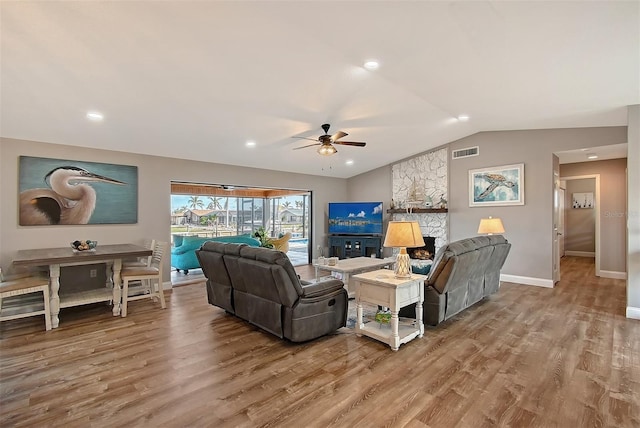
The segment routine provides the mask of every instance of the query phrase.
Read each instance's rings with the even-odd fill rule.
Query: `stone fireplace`
[[[419,223],[422,234],[430,240],[435,239],[434,252],[448,243],[448,214],[444,212],[415,212],[410,208],[405,208],[409,199],[416,186],[423,188],[419,193],[431,197],[433,202],[439,201],[441,197],[447,199],[448,189],[448,176],[447,172],[448,150],[444,148],[435,151],[426,153],[396,164],[392,165],[392,196],[397,208],[403,208],[407,211],[391,213],[390,220],[398,220],[415,221]],[[414,208],[422,208],[416,204]]]

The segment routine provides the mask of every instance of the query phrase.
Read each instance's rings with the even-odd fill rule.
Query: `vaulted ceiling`
[[[242,2],[138,1],[46,2],[0,2],[1,60],[0,128],[1,136],[39,141],[337,177],[349,177],[481,131],[498,130],[626,125],[626,106],[640,103],[640,7],[637,1],[546,2],[436,2],[356,1]],[[323,122],[332,124],[330,133],[340,130],[350,134],[342,140],[368,142],[365,148],[338,146],[334,156],[319,156],[314,147],[292,150],[314,142],[291,137],[319,138]],[[362,64],[371,58],[380,61],[378,70],[366,70]],[[103,121],[86,120],[89,110],[103,113]],[[461,113],[470,116],[468,121],[456,120]],[[255,141],[255,147],[246,147],[246,141]]]

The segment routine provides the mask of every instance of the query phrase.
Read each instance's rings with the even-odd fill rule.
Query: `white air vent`
[[[455,149],[452,153],[452,159],[458,159],[462,158],[475,156],[479,155],[479,145],[474,147],[467,148],[456,150]]]

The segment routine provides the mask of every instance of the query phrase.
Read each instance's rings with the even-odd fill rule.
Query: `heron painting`
[[[137,167],[121,165],[21,156],[19,174],[19,224],[23,226],[46,225],[113,224],[128,224],[137,223],[137,196],[138,180]]]
[[[489,206],[524,205],[524,164],[516,164],[497,167],[469,170],[469,207]]]

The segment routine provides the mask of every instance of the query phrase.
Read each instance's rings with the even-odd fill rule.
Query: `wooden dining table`
[[[59,313],[61,308],[106,301],[113,301],[113,316],[119,316],[121,309],[121,278],[122,260],[128,258],[147,257],[153,254],[150,248],[128,243],[124,244],[98,245],[94,250],[76,251],[70,247],[19,250],[13,260],[13,265],[26,267],[47,266],[49,273],[51,320],[52,328],[57,328],[59,324]],[[65,286],[60,283],[60,267],[105,263],[107,267],[107,276],[104,288],[87,290],[71,293],[60,294],[60,288]]]

